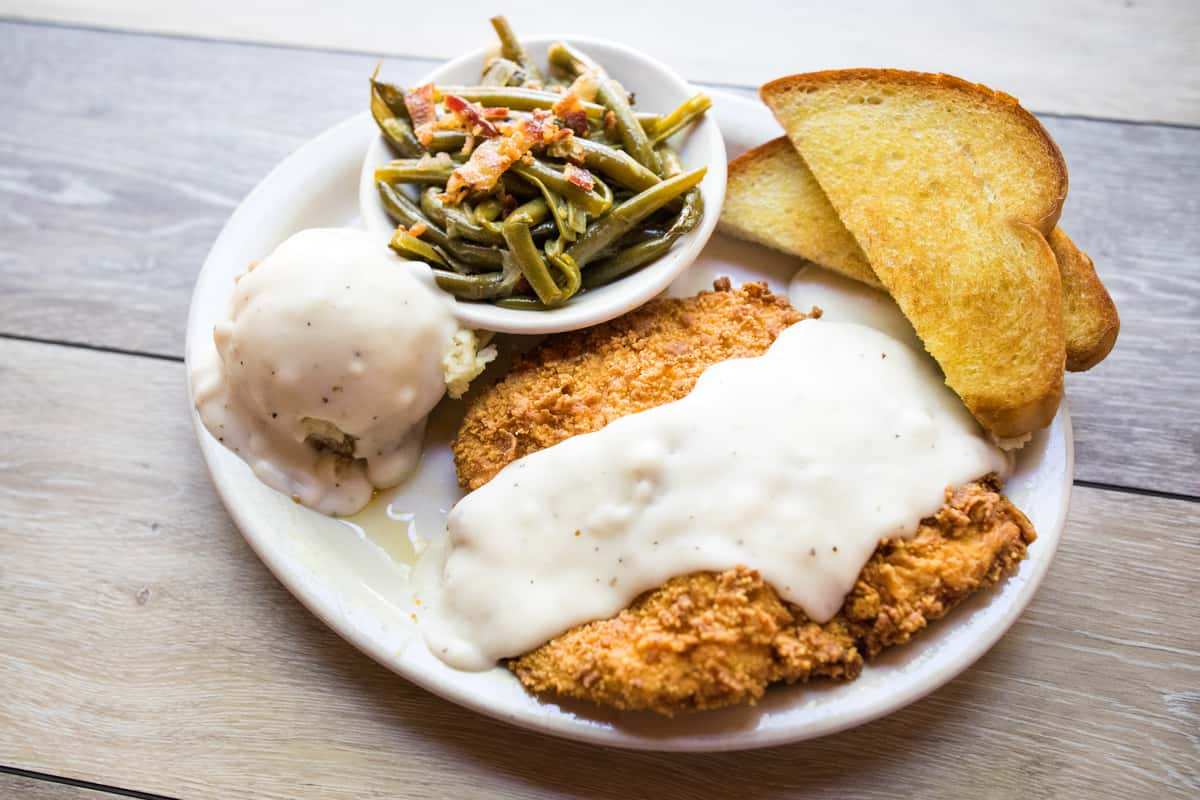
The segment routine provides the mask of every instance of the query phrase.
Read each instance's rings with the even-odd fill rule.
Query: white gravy
[[[815,265],[805,265],[796,271],[789,284],[788,297],[794,307],[806,311],[814,305],[822,309],[822,321],[851,322],[868,326],[889,335],[919,352],[924,352],[924,346],[907,318],[889,294]]]
[[[440,293],[416,276],[426,266],[404,263],[367,232],[350,229],[314,229],[295,234],[236,282],[226,319],[214,326],[214,347],[193,364],[192,385],[195,404],[208,431],[247,462],[264,483],[325,514],[348,515],[367,505],[374,489],[398,485],[418,462],[426,416],[445,393],[442,359],[457,329],[449,304]],[[340,444],[343,456],[312,443],[319,438]]]
[[[417,562],[417,590],[426,610],[422,622],[429,649],[452,666],[476,671],[535,648],[578,623],[612,617],[642,593],[677,575],[744,565],[757,569],[781,595],[819,622],[834,616],[881,537],[912,535],[921,519],[942,507],[945,489],[1006,468],[1004,456],[991,444],[927,358],[881,332],[856,324],[807,320],[787,329],[763,357],[724,362],[708,369],[688,396],[678,401],[616,420],[595,433],[577,436],[516,461],[451,509],[446,537]]]

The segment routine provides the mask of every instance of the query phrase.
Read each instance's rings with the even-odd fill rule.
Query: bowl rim
[[[550,334],[589,327],[608,321],[641,305],[657,296],[695,260],[716,229],[726,190],[727,162],[725,142],[714,112],[711,108],[688,134],[697,138],[703,152],[701,158],[708,170],[700,186],[704,195],[705,211],[698,226],[683,236],[663,257],[599,290],[581,294],[560,308],[541,311],[504,308],[485,302],[467,302],[452,298],[455,316],[463,325],[489,331],[518,334]],[[566,41],[586,49],[606,50],[655,70],[658,79],[672,84],[686,97],[701,91],[664,63],[641,51],[613,41],[587,36],[542,36],[521,38],[526,47],[542,47],[558,41]],[[376,133],[366,147],[359,183],[359,205],[364,227],[371,232],[391,232],[395,226],[383,212],[372,175],[384,152],[391,156],[381,134]],[[439,82],[443,76],[480,62],[498,48],[487,45],[442,63],[424,75],[418,83]]]

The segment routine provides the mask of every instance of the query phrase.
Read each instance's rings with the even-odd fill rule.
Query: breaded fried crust
[[[854,679],[866,658],[905,641],[974,592],[993,583],[1017,565],[1036,536],[1027,519],[1001,493],[999,480],[988,477],[946,494],[944,506],[909,539],[884,540],[867,563],[837,616],[822,625],[809,620],[801,609],[786,602],[754,571],[742,566],[719,573],[707,572],[677,577],[643,596],[616,617],[580,625],[508,664],[529,690],[601,703],[621,709],[646,709],[669,714],[757,701],[770,683],[806,681],[812,678]],[[505,379],[481,393],[469,407],[454,448],[460,484],[474,490],[512,461],[580,433],[597,430],[612,420],[679,399],[689,392],[705,368],[724,359],[762,355],[782,330],[806,317],[760,283],[733,289],[725,278],[697,298],[657,300],[624,317],[596,328],[552,337],[519,361]]]
[[[471,490],[484,484],[509,462],[578,434],[599,430],[611,420],[680,399],[688,393],[706,367],[728,359],[761,356],[783,329],[805,318],[783,297],[772,294],[764,283],[750,283],[733,290],[727,277],[714,282],[714,290],[688,299],[657,299],[615,320],[586,330],[552,336],[527,355],[517,359],[506,378],[481,393],[469,406],[453,448],[460,485]]]
[[[909,539],[884,540],[872,556],[837,616],[818,626],[797,607],[785,602],[753,571],[741,566],[722,573],[699,573],[674,579],[646,594],[614,618],[580,625],[528,654],[509,662],[509,667],[529,690],[592,701],[622,709],[647,709],[668,715],[759,700],[769,683],[805,681],[816,676],[850,680],[858,676],[864,657],[904,642],[975,591],[994,583],[1020,563],[1036,534],[1025,516],[1004,497],[994,476],[948,492],[945,505]]]

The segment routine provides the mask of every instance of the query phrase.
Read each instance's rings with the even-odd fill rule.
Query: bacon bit
[[[420,237],[428,228],[424,222],[420,221],[407,230],[408,234],[414,237]]]
[[[588,132],[586,112],[579,95],[572,91],[568,91],[562,98],[555,102],[552,108],[553,113],[576,135],[585,136]]]
[[[564,170],[564,177],[572,184],[586,191],[590,191],[594,188],[595,182],[594,178],[590,172],[585,168],[579,167],[571,163],[566,163]]]
[[[404,94],[404,100],[409,116],[414,128],[419,128],[426,125],[431,125],[436,122],[437,116],[435,105],[435,88],[433,83],[428,83]]]
[[[603,125],[606,132],[612,132],[616,126],[616,120],[615,115],[611,110],[607,110],[603,118]]]
[[[444,104],[449,111],[463,120],[468,131],[473,134],[488,137],[494,137],[499,135],[499,131],[486,117],[486,112],[479,103],[471,103],[456,95],[445,95]]]
[[[562,119],[568,129],[570,129],[574,134],[585,138],[589,132],[587,120],[586,112],[581,109],[580,111],[567,114]]]
[[[507,119],[511,113],[510,109],[506,107],[483,107],[482,110],[486,119]]]
[[[526,156],[533,147],[558,142],[571,135],[570,131],[559,127],[546,110],[535,110],[531,116],[503,126],[498,137],[489,139],[474,150],[466,163],[454,170],[447,184],[445,193],[439,196],[443,202],[458,203],[468,191],[486,192],[493,189],[503,173],[519,160]]]

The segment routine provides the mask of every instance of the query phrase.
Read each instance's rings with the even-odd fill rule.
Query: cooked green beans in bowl
[[[635,99],[644,87],[624,85],[609,73],[602,54],[611,56],[616,46],[591,43],[598,53],[581,43],[551,40],[540,64],[533,59],[534,46],[523,45],[502,16],[492,19],[500,52],[476,61],[477,81],[469,84],[458,61],[438,72],[454,72],[451,81],[434,80],[408,88],[381,80],[377,72],[370,79],[370,111],[388,151],[382,164],[377,153],[370,178],[376,202],[394,227],[389,244],[399,256],[428,264],[439,287],[465,303],[510,311],[564,314],[615,282],[629,281],[667,256],[678,242],[702,227],[707,238],[704,182],[710,166],[723,171],[725,154],[717,132],[717,157],[690,164],[675,148],[698,125],[712,104],[707,94],[690,92],[668,108],[643,109]],[[660,291],[674,274],[656,276],[623,304],[633,307]],[[626,311],[609,302],[601,317],[587,316],[587,325]],[[663,77],[641,68],[636,74],[651,81]],[[673,76],[673,95],[686,85]]]

